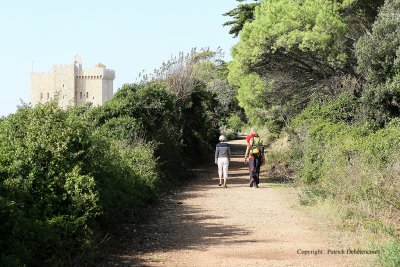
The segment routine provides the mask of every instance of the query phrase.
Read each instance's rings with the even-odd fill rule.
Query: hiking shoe
[[[252,178],[250,182],[250,187],[253,187],[253,185],[255,182]]]
[[[218,184],[218,186],[221,186],[223,184]]]

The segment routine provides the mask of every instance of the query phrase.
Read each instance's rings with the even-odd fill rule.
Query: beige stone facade
[[[99,63],[92,69],[82,69],[82,64],[79,57],[75,57],[74,64],[68,65],[54,65],[51,72],[39,73],[31,73],[31,101],[32,105],[36,105],[40,103],[44,103],[53,99],[58,99],[59,106],[65,108],[72,106],[79,106],[90,102],[95,106],[102,105],[113,96],[113,81],[115,78],[115,71],[107,69],[103,64]]]

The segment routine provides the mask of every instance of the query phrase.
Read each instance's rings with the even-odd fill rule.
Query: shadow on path
[[[279,196],[279,192],[270,188],[286,186],[277,182],[263,179],[260,188],[249,188],[248,167],[244,164],[245,140],[231,142],[232,157],[229,172],[228,188],[219,187],[217,169],[212,155],[208,164],[193,170],[196,175],[195,179],[179,192],[175,192],[156,206],[148,210],[147,220],[143,224],[127,225],[123,236],[119,236],[109,242],[109,257],[99,266],[142,266],[146,267],[167,266],[272,266],[354,266],[352,258],[327,255],[316,255],[310,256],[299,254],[297,250],[315,248],[326,250],[333,246],[341,247],[337,240],[334,242],[321,235],[312,221],[298,211],[290,209],[286,199]]]
[[[246,235],[248,232],[240,227],[228,226],[221,224],[211,223],[208,221],[223,220],[223,217],[213,216],[205,214],[205,209],[185,206],[182,201],[187,197],[195,197],[191,194],[185,196],[176,196],[165,201],[160,205],[154,208],[151,212],[152,213],[145,224],[127,226],[125,234],[116,246],[116,254],[111,256],[103,266],[146,266],[144,261],[134,256],[146,253],[161,253],[175,250],[190,249],[202,249],[208,246],[223,243],[225,239],[230,241],[233,237]],[[122,252],[121,247],[126,249]]]
[[[235,237],[247,235],[249,232],[242,228],[230,225],[223,224],[224,216],[207,215],[207,210],[200,206],[192,206],[184,205],[184,201],[189,198],[194,198],[204,190],[217,189],[222,189],[216,185],[218,176],[217,171],[217,167],[211,160],[209,164],[192,170],[196,174],[196,178],[182,191],[170,196],[157,206],[148,211],[150,215],[143,224],[127,225],[123,236],[118,237],[118,240],[112,240],[110,256],[101,266],[148,266],[144,260],[139,257],[141,254],[171,252],[176,250],[193,249],[201,250],[211,246],[234,242]],[[245,151],[245,145],[235,144],[231,144],[232,157],[230,165],[230,171],[229,184],[247,186],[248,182],[247,173],[247,167],[243,161],[243,155]],[[253,240],[245,240],[239,242],[256,242]]]

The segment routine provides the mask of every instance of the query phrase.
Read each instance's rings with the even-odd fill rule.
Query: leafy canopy
[[[235,8],[223,14],[225,16],[229,16],[233,18],[233,20],[224,23],[223,26],[231,26],[230,32],[228,33],[233,35],[233,37],[237,37],[243,28],[243,27],[246,22],[250,22],[254,20],[254,11],[256,7],[256,6],[260,5],[259,0],[254,0],[252,1],[257,3],[240,4]],[[237,2],[243,2],[246,0],[237,0]]]
[[[380,83],[391,78],[400,72],[400,15],[400,1],[396,0],[390,0],[392,1],[387,1],[381,9],[377,19],[373,25],[372,34],[360,38],[356,45],[356,52],[358,63],[358,70],[364,75],[366,79],[374,83]]]
[[[346,21],[341,15],[341,10],[349,5],[341,1],[309,0],[275,0],[262,2],[255,9],[255,19],[251,22],[245,24],[240,35],[240,42],[232,49],[233,60],[228,67],[230,71],[228,77],[230,83],[239,87],[238,98],[240,104],[253,123],[264,123],[273,122],[279,125],[285,124],[307,104],[310,98],[320,89],[329,90],[329,79],[341,73],[346,66],[348,57],[346,50],[346,40],[347,26]],[[262,112],[254,112],[254,101],[250,98],[254,95],[259,95],[258,100]],[[257,91],[262,93],[253,93],[254,84],[257,84]]]

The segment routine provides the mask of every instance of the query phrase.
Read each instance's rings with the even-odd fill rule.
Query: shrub
[[[93,145],[90,128],[88,124],[62,110],[58,109],[54,103],[32,109],[26,106],[19,109],[16,114],[11,115],[0,124],[0,192],[1,205],[5,208],[2,213],[2,229],[0,245],[1,249],[1,257],[10,263],[21,264],[28,264],[32,266],[47,265],[56,265],[70,261],[75,262],[81,254],[91,247],[93,233],[90,225],[101,212],[99,198],[95,178],[92,173],[85,171],[83,165],[88,161],[87,153]]]
[[[294,128],[297,133],[297,147],[294,151],[297,155],[298,179],[304,190],[299,200],[304,204],[309,205],[314,204],[318,200],[327,198],[334,202],[342,210],[351,212],[351,220],[357,221],[356,225],[361,225],[373,232],[398,238],[399,228],[395,218],[400,217],[400,204],[398,196],[400,195],[400,178],[399,174],[400,166],[399,156],[400,142],[400,132],[397,119],[393,119],[384,128],[380,129],[373,123],[353,123],[345,113],[346,112],[336,112],[342,108],[343,98],[319,106],[315,104],[306,109],[295,121]],[[338,113],[345,115],[338,117]],[[350,109],[352,105],[347,105]]]
[[[119,222],[135,219],[139,216],[140,209],[155,199],[155,188],[159,180],[153,145],[145,143],[129,143],[123,139],[112,138],[104,133],[104,129],[94,127],[90,123],[78,116],[76,112],[60,110],[54,102],[32,108],[25,106],[12,115],[0,122],[0,216],[2,223],[0,234],[0,263],[9,266],[57,266],[78,264],[95,246],[96,237],[101,234],[98,228],[113,226]],[[117,129],[115,136],[120,136]]]

